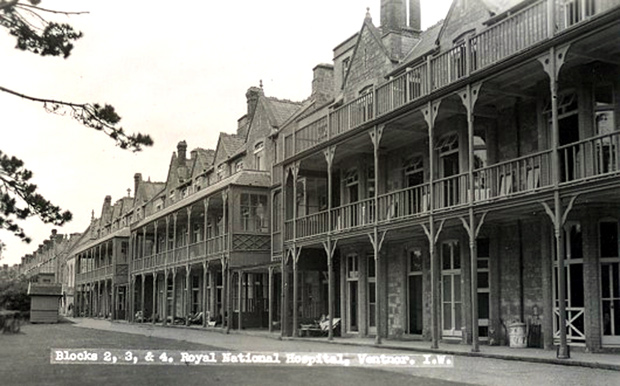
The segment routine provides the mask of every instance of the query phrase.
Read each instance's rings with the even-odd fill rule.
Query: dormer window
[[[238,172],[239,172],[244,169],[244,165],[243,160],[239,160],[241,161],[237,161],[235,165],[235,171]]]
[[[217,173],[216,171],[217,176],[217,180],[220,181],[224,178],[224,164],[220,164],[217,169]]]

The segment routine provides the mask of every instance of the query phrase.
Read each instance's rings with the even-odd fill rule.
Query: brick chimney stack
[[[421,31],[421,9],[420,0],[409,0],[409,27],[416,31]]]
[[[318,64],[313,70],[312,92],[311,96],[316,101],[319,106],[330,101],[333,97],[332,95],[334,88],[334,67],[330,64]]]
[[[139,185],[142,180],[142,176],[141,173],[136,173],[134,176],[134,197],[138,196],[137,195]]]
[[[178,143],[177,148],[177,153],[179,164],[180,165],[185,165],[186,159],[186,155],[187,145],[185,141],[182,141]]]
[[[380,19],[383,33],[387,33],[389,31],[397,31],[407,26],[407,13],[405,0],[381,0]]]
[[[249,119],[251,119],[256,109],[259,97],[259,96],[264,95],[262,88],[255,87],[251,87],[246,91],[247,105],[247,115]]]

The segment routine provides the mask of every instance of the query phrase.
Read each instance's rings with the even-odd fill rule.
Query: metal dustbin
[[[510,348],[523,348],[527,347],[526,331],[526,327],[525,323],[516,322],[509,325],[509,332]]]

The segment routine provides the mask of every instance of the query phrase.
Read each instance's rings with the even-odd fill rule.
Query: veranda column
[[[177,301],[176,303],[177,295],[176,280],[178,268],[175,265],[172,269],[172,301],[171,318],[171,322],[174,326],[175,323],[176,313]]]
[[[153,272],[153,283],[152,304],[152,324],[154,325],[156,322],[157,294],[157,280],[158,276],[157,272]]]
[[[170,221],[170,216],[168,215],[165,219],[166,224],[164,240],[164,286],[163,293],[164,291],[163,300],[163,325],[167,327],[168,317],[168,289],[169,273],[169,269],[168,265],[170,257],[169,229]]]
[[[549,77],[552,117],[551,116],[552,142],[552,150],[551,154],[552,164],[552,175],[554,191],[554,208],[553,212],[543,201],[542,203],[550,218],[554,226],[554,232],[556,245],[555,249],[558,263],[558,284],[559,320],[560,347],[556,356],[560,359],[568,359],[569,355],[567,346],[566,325],[566,276],[564,260],[564,242],[563,227],[566,217],[563,212],[559,188],[561,175],[560,170],[559,130],[558,113],[558,79],[560,70],[565,60],[569,45],[565,45],[561,47],[550,47],[549,53],[539,58],[539,62],[543,65],[543,68]],[[569,211],[576,196],[574,196],[567,211]]]
[[[163,326],[167,326],[168,300],[168,286],[169,276],[168,269],[166,266],[164,269],[164,274],[163,295],[163,311],[162,309]]]
[[[243,300],[243,290],[244,272],[240,270],[237,274],[238,280],[238,302],[237,306],[239,311],[238,318],[238,327],[237,325],[239,332],[242,328]]]
[[[333,174],[333,162],[335,154],[336,146],[332,146],[324,151],[324,153],[327,165],[327,193],[328,205],[327,209],[328,213],[327,227],[328,233],[326,243],[324,243],[324,248],[327,256],[328,278],[328,340],[333,340],[333,320],[335,316],[335,293],[334,284],[333,261],[336,243],[332,244],[331,235],[333,223],[332,215],[333,199],[332,201],[333,179],[332,172]]]
[[[207,261],[203,261],[203,266],[202,289],[202,326],[205,327],[207,326],[207,316],[211,314],[208,311],[207,293],[208,285],[208,272],[209,264]]]
[[[380,252],[385,235],[385,231],[380,241],[379,239],[377,219],[378,209],[379,179],[378,173],[379,171],[379,147],[383,132],[384,126],[376,126],[369,133],[373,145],[374,155],[375,185],[374,204],[375,208],[374,229],[374,237],[371,236],[371,241],[373,246],[376,282],[375,289],[375,298],[376,306],[375,319],[376,331],[375,344],[382,344],[382,310],[383,302],[381,296],[382,291],[385,285],[381,275]]]
[[[142,318],[141,323],[144,323],[146,317],[145,302],[145,273],[141,274],[141,307]]]
[[[273,332],[273,322],[274,292],[273,273],[274,267],[269,265],[268,270],[268,326],[268,330],[270,333]]]
[[[133,324],[135,321],[135,313],[136,307],[135,303],[136,299],[135,300],[136,279],[136,275],[131,275],[130,286],[130,288],[128,296],[130,300],[130,310],[129,308],[130,316],[130,320]]]
[[[176,311],[176,302],[177,298],[176,283],[177,268],[176,264],[177,242],[177,230],[176,226],[178,213],[175,212],[173,215],[173,232],[172,255],[172,275],[173,273],[172,282],[172,299],[171,322],[174,326],[175,323]]]
[[[467,114],[468,138],[468,169],[469,211],[469,225],[463,217],[461,220],[469,236],[470,262],[470,280],[471,284],[470,299],[471,328],[472,346],[472,352],[479,352],[478,310],[477,293],[477,247],[476,242],[478,233],[483,221],[476,227],[473,205],[475,200],[474,165],[474,109],[482,83],[478,83],[475,85],[467,85],[465,90],[459,93],[462,102],[465,107]]]
[[[298,279],[297,264],[300,253],[296,245],[297,233],[297,204],[296,200],[297,196],[297,185],[300,166],[300,162],[298,161],[292,165],[291,170],[293,178],[293,206],[292,210],[293,214],[293,226],[292,230],[293,234],[293,251],[292,255],[293,261],[293,298],[292,303],[293,307],[292,322],[292,336],[297,336],[298,320]]]
[[[186,326],[190,326],[191,304],[191,300],[192,302],[191,295],[192,295],[190,285],[191,287],[191,265],[187,264],[185,268],[186,275],[185,279],[185,300],[184,304],[185,314],[184,312],[185,318],[185,322]]]
[[[438,349],[439,336],[438,299],[439,295],[438,286],[438,257],[436,251],[436,243],[438,236],[435,231],[435,225],[433,213],[435,205],[434,200],[435,197],[434,190],[435,159],[434,154],[434,127],[441,100],[435,102],[429,101],[426,107],[421,110],[428,127],[429,157],[429,183],[428,187],[429,207],[429,226],[428,230],[423,224],[422,226],[427,236],[429,243],[429,249],[431,286],[431,349]],[[428,58],[426,67],[430,69],[430,58]],[[429,75],[429,85],[431,82],[431,75]]]

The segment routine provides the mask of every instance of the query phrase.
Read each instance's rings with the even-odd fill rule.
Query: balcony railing
[[[366,94],[318,118],[297,130],[295,135],[290,134],[284,138],[285,158],[291,157],[341,134],[347,132],[442,88],[528,49],[550,38],[548,27],[549,13],[547,0],[539,0],[495,23],[479,33],[430,59],[430,67],[426,62],[380,85],[371,93]],[[556,34],[583,23],[591,17],[619,6],[616,0],[564,0],[556,2],[554,14],[556,29],[552,32]]]
[[[551,150],[545,151],[485,167],[474,171],[474,201],[480,201],[490,200],[516,194],[536,191],[552,184],[551,171]]]
[[[466,173],[456,175],[440,179],[433,181],[434,189],[434,205],[436,209],[450,208],[466,204],[470,201],[467,195],[468,181],[468,174]]]
[[[296,224],[296,237],[301,238],[308,236],[319,234],[327,232],[328,214],[327,210],[320,212],[305,216],[297,219]]]
[[[379,221],[387,221],[410,217],[419,214],[427,212],[430,206],[429,193],[429,183],[420,185],[400,190],[378,196],[379,214]]]
[[[367,93],[348,103],[339,108],[332,113],[329,118],[331,136],[336,136],[359,126],[373,119],[374,119],[374,93]],[[316,143],[324,142],[327,138],[326,136]],[[325,117],[317,119],[320,121]],[[314,125],[313,121],[309,126]]]
[[[334,209],[332,209],[332,230],[336,231],[341,230],[348,230],[371,224],[375,221],[376,212],[375,207],[375,198],[370,198],[360,201],[344,205]]]
[[[207,255],[212,255],[217,254],[223,252],[227,249],[227,245],[228,235],[222,235],[213,238],[207,239]]]
[[[560,155],[561,181],[564,183],[575,181],[590,179],[594,177],[603,176],[612,173],[616,173],[620,171],[620,132],[615,132],[587,139],[563,146],[559,148]]]

